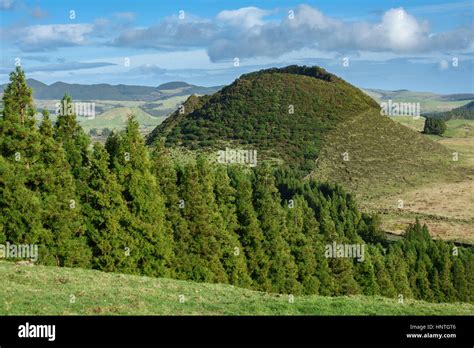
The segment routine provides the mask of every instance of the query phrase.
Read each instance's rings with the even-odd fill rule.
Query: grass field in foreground
[[[12,262],[1,261],[0,266],[0,275],[2,282],[0,289],[0,315],[474,315],[474,305],[462,303],[437,304],[407,299],[401,305],[397,300],[382,297],[356,296],[347,297],[295,296],[292,304],[288,295],[268,294],[220,284],[212,284],[109,273],[82,269],[16,265]]]

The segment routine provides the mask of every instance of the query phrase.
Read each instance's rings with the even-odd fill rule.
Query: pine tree
[[[415,271],[416,269],[416,285],[418,293],[418,298],[427,301],[434,301],[434,296],[430,284],[428,275],[429,269],[427,266],[427,263],[424,258],[420,257],[417,260]]]
[[[190,264],[189,258],[190,254],[191,235],[188,226],[188,221],[184,218],[183,213],[186,204],[180,195],[180,190],[179,186],[181,183],[183,169],[178,167],[168,150],[159,144],[153,148],[152,156],[153,164],[152,168],[154,176],[156,177],[158,186],[164,199],[166,221],[168,228],[170,228],[173,234],[174,244],[172,267],[173,276],[179,279],[191,279],[186,267]]]
[[[413,296],[408,279],[408,267],[404,257],[404,255],[399,243],[395,243],[389,247],[386,257],[386,267],[387,271],[391,276],[392,282],[398,295],[402,295],[406,298],[411,298]]]
[[[78,193],[81,197],[86,189],[87,185],[86,179],[87,177],[87,169],[89,153],[88,149],[91,141],[77,121],[77,117],[75,111],[74,104],[71,97],[66,94],[61,101],[61,109],[57,116],[57,120],[55,124],[54,135],[55,140],[61,144],[65,151],[67,160],[71,168],[72,173],[76,181],[76,185]]]
[[[247,263],[248,272],[252,280],[252,288],[264,291],[271,291],[271,282],[269,276],[270,261],[264,250],[264,236],[259,224],[257,215],[252,204],[252,184],[250,174],[246,174],[243,170],[236,167],[230,167],[230,174],[233,188],[235,188],[235,201],[238,224],[237,232]]]
[[[362,289],[362,293],[366,295],[376,295],[380,294],[380,289],[378,284],[376,278],[375,274],[377,270],[372,261],[372,255],[370,247],[365,253],[363,261],[355,263],[355,274],[354,278]]]
[[[453,285],[454,281],[452,277],[452,272],[453,260],[456,256],[453,255],[453,245],[446,243],[438,243],[439,257],[436,266],[438,271],[440,283],[440,288],[444,295],[444,300],[447,302],[452,302],[458,299],[457,295],[456,290]]]
[[[0,121],[0,151],[1,155],[26,169],[26,172],[37,161],[40,154],[40,136],[35,126],[35,120],[34,116],[36,112],[33,104],[32,91],[27,85],[24,73],[19,66],[15,71],[10,74],[10,82],[4,90],[3,99],[4,107]]]
[[[306,294],[318,294],[320,283],[318,278],[316,277],[317,263],[315,245],[315,237],[318,231],[318,226],[317,222],[314,218],[312,211],[307,205],[306,201],[300,196],[294,196],[292,200],[287,204],[287,234],[285,238],[290,248],[292,256],[294,257],[298,270],[298,281],[302,286],[302,292]]]
[[[245,255],[237,233],[237,229],[238,225],[235,204],[235,189],[231,186],[229,177],[225,166],[217,166],[214,173],[214,186],[215,200],[220,216],[219,224],[222,225],[221,233],[218,234],[223,254],[221,262],[226,270],[228,277],[230,283],[242,287],[248,287],[252,283],[248,273]]]
[[[469,290],[469,284],[467,280],[466,274],[466,270],[461,260],[458,256],[453,262],[452,273],[453,285],[456,290],[457,294],[457,299],[460,301],[467,302],[472,301],[472,287]]]
[[[132,218],[127,208],[121,193],[121,188],[114,174],[109,171],[109,156],[104,147],[99,143],[95,143],[93,152],[89,161],[87,182],[88,182],[87,190],[84,195],[85,202],[83,208],[86,221],[88,237],[93,251],[94,259],[94,268],[111,272],[138,273],[137,264],[139,260],[139,241],[133,238],[127,229],[132,222]]]
[[[32,91],[27,85],[23,71],[18,67],[10,76],[11,80],[5,91],[3,98],[4,104],[3,117],[1,121],[1,155],[7,159],[4,166],[7,172],[6,181],[8,187],[4,187],[2,194],[2,224],[6,231],[6,237],[10,242],[41,244],[39,263],[71,266],[88,266],[90,261],[90,253],[86,244],[80,211],[80,207],[75,205],[77,201],[74,182],[70,174],[70,169],[66,161],[63,149],[55,143],[52,137],[51,123],[47,113],[43,113],[44,121],[38,130],[35,125]]]
[[[3,119],[12,123],[30,127],[34,125],[34,116],[36,112],[33,104],[32,89],[27,84],[24,72],[19,65],[10,75],[10,82],[3,91],[3,100],[4,104],[3,115]]]
[[[297,282],[298,270],[290,249],[284,237],[287,233],[285,230],[285,215],[280,203],[280,197],[276,189],[273,176],[270,169],[264,166],[257,169],[256,172],[254,186],[254,207],[257,213],[261,228],[265,238],[263,246],[266,254],[270,260],[270,270],[269,274],[272,284],[272,288],[273,292],[293,293],[295,294],[301,292],[301,285]]]
[[[50,232],[43,229],[41,211],[42,213],[42,200],[39,192],[32,191],[26,186],[27,178],[27,173],[23,164],[15,162],[0,156],[0,224],[4,240],[17,244],[39,244],[40,240],[48,245],[52,244],[52,237]]]
[[[441,290],[439,274],[437,269],[433,267],[429,272],[429,273],[428,277],[433,298],[431,299],[435,302],[445,302],[444,295]]]
[[[465,255],[461,258],[465,272],[465,276],[467,289],[467,293],[461,290],[460,295],[458,291],[459,297],[464,297],[465,294],[465,299],[471,303],[474,302],[474,252],[466,250]],[[459,289],[463,289],[463,286],[459,285],[462,280],[459,280],[457,284]],[[452,278],[456,278],[455,274]]]
[[[43,257],[45,263],[52,263],[54,258],[56,264],[67,266],[79,266],[86,267],[90,265],[91,253],[87,243],[80,202],[76,193],[75,182],[63,148],[54,141],[52,127],[47,112],[45,112],[43,121],[40,127],[40,141],[41,147],[39,160],[31,169],[36,185],[29,185],[34,190],[40,192],[42,200],[42,225],[44,229],[52,232],[53,243],[43,243],[49,246],[48,251]]]
[[[32,96],[32,90],[27,86],[25,74],[18,66],[15,71],[10,74],[10,82],[4,90],[3,99],[4,107],[0,121],[0,152],[1,156],[0,177],[0,220],[5,240],[18,244],[25,243],[35,244],[49,233],[43,229],[41,218],[42,205],[40,193],[31,190],[29,186],[34,186],[34,175],[32,175],[31,166],[39,160],[41,146],[40,135],[36,129],[34,116],[35,112]]]
[[[164,201],[155,178],[151,172],[151,165],[148,151],[145,146],[144,141],[139,131],[139,125],[135,118],[132,114],[129,118],[125,131],[120,134],[113,134],[107,139],[106,148],[110,156],[110,165],[122,188],[122,195],[132,216],[133,221],[129,227],[129,231],[135,239],[140,241],[139,250],[134,250],[130,253],[139,253],[138,266],[144,274],[156,276],[168,276],[172,268],[171,264],[173,260],[173,244],[172,231],[168,230],[165,218],[165,210]]]
[[[185,166],[182,181],[182,185],[180,185],[180,195],[184,204],[183,215],[188,223],[189,236],[181,236],[186,245],[186,255],[183,255],[182,271],[188,275],[188,279],[192,279],[197,281],[227,283],[229,278],[221,261],[224,257],[224,253],[219,237],[219,233],[221,233],[222,224],[219,224],[220,217],[216,207],[213,189],[214,184],[213,177],[208,164],[203,158],[199,158],[197,163],[190,163]]]
[[[329,265],[332,271],[335,286],[333,295],[339,296],[340,295],[353,295],[362,292],[357,282],[355,281],[354,276],[355,273],[353,264],[351,259],[346,258],[329,258]]]
[[[373,261],[375,273],[375,277],[379,286],[380,294],[387,297],[394,297],[397,295],[396,290],[393,284],[390,276],[385,266],[385,262],[384,258],[383,249],[379,246],[374,247],[369,247],[369,253],[371,254]]]
[[[328,260],[325,256],[325,243],[323,243],[322,235],[318,234],[314,241],[314,246],[316,262],[316,266],[315,275],[319,282],[319,287],[318,292],[320,295],[329,296],[333,295],[336,291],[336,287],[335,280],[333,276],[331,268],[329,266]]]

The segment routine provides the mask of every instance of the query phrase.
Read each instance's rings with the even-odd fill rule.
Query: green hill
[[[192,148],[208,147],[220,149],[228,145],[235,146],[243,146],[258,150],[261,158],[272,158],[281,159],[292,165],[309,170],[312,166],[322,145],[324,135],[340,122],[354,113],[370,109],[377,109],[378,105],[370,98],[354,87],[335,76],[318,67],[311,68],[291,66],[283,69],[271,69],[243,75],[233,83],[210,97],[201,98],[197,103],[202,105],[194,110],[192,99],[184,115],[178,111],[162,124],[148,139],[149,144],[166,134],[167,145],[181,145]]]
[[[145,112],[141,108],[135,107],[119,107],[107,111],[97,116],[93,119],[89,120],[81,120],[80,125],[87,131],[92,128],[102,128],[123,129],[125,126],[129,115],[134,114],[142,127],[146,127],[155,126],[162,122],[163,118],[151,116]]]
[[[0,266],[0,276],[3,282],[0,291],[0,315],[474,315],[474,305],[463,303],[437,304],[407,299],[401,304],[398,300],[375,296],[346,296],[334,297],[312,296],[295,296],[292,304],[288,295],[271,294],[243,289],[227,285],[202,283],[110,273],[74,268],[64,268],[40,266],[29,267],[9,262],[1,261]]]
[[[430,181],[436,177],[453,177],[457,175],[450,151],[438,144],[380,114],[380,105],[360,90],[321,68],[291,66],[286,68],[265,70],[244,75],[214,95],[188,99],[183,113],[176,111],[150,134],[147,141],[151,144],[163,137],[167,146],[182,146],[192,149],[217,150],[227,147],[257,149],[259,160],[271,160],[282,162],[305,173],[324,180],[335,181],[356,190],[390,189],[394,186],[411,185]],[[344,152],[348,153],[348,161],[343,160]]]

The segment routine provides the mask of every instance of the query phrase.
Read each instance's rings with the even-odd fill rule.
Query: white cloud
[[[242,27],[246,29],[249,29],[255,26],[259,26],[264,24],[263,18],[271,13],[271,11],[263,10],[256,7],[246,7],[235,10],[225,10],[221,12],[217,15],[217,19],[225,24],[228,24],[233,26]]]
[[[383,15],[381,23],[372,28],[366,28],[372,32],[372,38],[376,40],[380,40],[380,43],[385,42],[386,48],[395,51],[407,51],[414,50],[427,39],[428,30],[428,26],[426,22],[420,22],[415,18],[407,13],[403,8],[399,8],[395,9],[391,9]]]
[[[217,38],[209,44],[208,49],[210,57],[214,61],[236,57],[242,58],[260,56],[276,57],[288,52],[305,48],[316,48],[323,51],[329,51],[341,53],[365,51],[378,52],[405,53],[419,53],[446,50],[467,49],[472,43],[472,34],[468,28],[460,29],[454,31],[437,33],[430,33],[428,23],[420,20],[409,14],[402,8],[390,9],[383,14],[379,22],[374,23],[361,21],[355,22],[347,22],[326,16],[318,10],[307,5],[300,5],[294,12],[294,18],[285,18],[278,22],[267,22],[258,25],[259,30],[242,30],[235,36],[230,31],[225,31],[226,36]],[[247,28],[248,24],[241,21],[241,29]]]
[[[165,49],[170,48],[199,47],[206,46],[211,40],[215,38],[218,32],[216,25],[206,20],[188,15],[184,19],[180,19],[176,16],[166,18],[156,25],[146,28],[137,28],[123,31],[119,36],[112,41],[112,45],[119,46],[141,48],[146,48]]]
[[[167,17],[149,27],[132,27],[135,13],[125,12],[112,14],[110,18],[99,18],[92,24],[62,24],[29,26],[25,28],[0,29],[0,37],[16,41],[18,47],[24,51],[45,51],[60,47],[95,44],[99,43],[119,47],[165,51],[180,51],[196,49],[205,50],[211,62],[228,61],[236,57],[243,59],[266,57],[274,59],[295,51],[312,50],[339,55],[375,54],[382,53],[388,55],[424,54],[465,51],[474,48],[472,29],[466,28],[434,33],[430,31],[428,23],[415,17],[402,8],[393,8],[382,14],[379,20],[374,22],[341,20],[327,16],[319,10],[308,5],[300,5],[294,9],[294,17],[290,18],[285,10],[283,17],[275,20],[274,16],[279,10],[269,10],[252,7],[221,11],[214,19],[204,19],[187,14],[184,20],[177,16]]]
[[[54,48],[58,46],[70,46],[81,45],[87,43],[86,35],[92,33],[94,26],[91,24],[56,24],[54,25],[37,25],[26,27],[18,37],[19,44],[22,49],[26,51],[43,50]]]

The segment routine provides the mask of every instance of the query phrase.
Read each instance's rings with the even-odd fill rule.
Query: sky
[[[71,83],[92,84],[102,83],[156,86],[169,81],[181,81],[204,86],[229,84],[243,73],[271,67],[279,67],[292,64],[320,66],[359,87],[394,90],[403,89],[441,93],[474,93],[474,1],[417,0],[405,1],[375,0],[341,1],[337,0],[323,1],[263,0],[259,1],[175,0],[171,1],[129,0],[81,0],[57,1],[0,0],[0,83],[5,83],[16,64],[21,65],[28,77],[50,84],[59,81]]]

